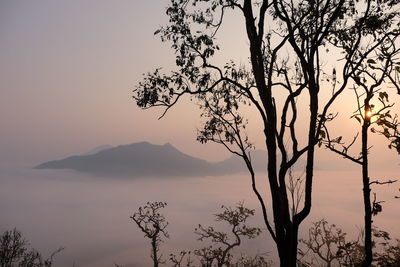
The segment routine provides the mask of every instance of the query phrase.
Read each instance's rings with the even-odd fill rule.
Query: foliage
[[[241,255],[239,259],[234,263],[230,266],[237,267],[267,267],[272,266],[272,263],[271,262],[266,256],[262,255],[256,255],[253,257],[245,255]]]
[[[377,254],[376,259],[377,265],[383,267],[400,266],[400,240],[397,239],[395,245],[391,244],[387,242],[383,243],[383,245],[382,252]]]
[[[305,267],[308,266],[335,266],[352,267],[361,266],[365,255],[365,253],[362,240],[359,239],[351,241],[346,240],[346,234],[334,224],[329,224],[324,218],[319,221],[314,222],[309,230],[308,238],[299,240],[302,246],[299,250],[299,266]],[[400,260],[400,240],[396,240],[394,245],[390,242],[391,238],[388,232],[373,228],[372,232],[374,238],[373,243],[374,255],[374,259],[371,266],[387,267],[392,266],[399,266]]]
[[[319,220],[321,221],[314,222],[309,230],[308,237],[307,239],[300,239],[300,244],[304,245],[304,249],[299,248],[299,261],[302,266],[359,266],[361,263],[364,255],[361,247],[357,241],[346,241],[346,234],[334,224],[330,224],[324,219]]]
[[[400,153],[400,123],[397,114],[393,115],[393,117],[390,113],[386,113],[382,115],[381,115],[377,118],[376,123],[376,124],[381,127],[377,129],[371,127],[371,131],[375,133],[376,132],[382,135],[389,140],[389,143],[388,148],[390,149],[394,148],[397,152],[399,155]]]
[[[12,231],[5,231],[0,237],[0,267],[10,267],[14,266],[27,267],[48,267],[52,266],[53,261],[53,257],[64,248],[61,248],[51,254],[50,258],[45,259],[40,253],[35,250],[28,247],[29,245],[28,241],[22,236],[21,232],[14,228]]]

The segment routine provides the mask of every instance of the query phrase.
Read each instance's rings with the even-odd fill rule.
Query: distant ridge
[[[146,142],[140,142],[127,145],[122,145],[115,147],[98,147],[102,149],[95,150],[90,154],[80,155],[68,157],[64,159],[49,161],[39,165],[33,168],[40,169],[71,169],[77,171],[105,177],[160,177],[182,177],[209,176],[224,175],[244,172],[248,171],[242,159],[235,155],[221,162],[214,163],[184,154],[169,143],[162,145],[157,145]],[[258,171],[266,170],[265,164],[267,155],[265,151],[252,151],[253,164],[254,168]]]
[[[95,154],[101,151],[112,148],[114,146],[112,146],[108,144],[104,144],[106,145],[101,145],[81,155],[90,155]]]

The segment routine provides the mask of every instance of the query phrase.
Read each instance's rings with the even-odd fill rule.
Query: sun
[[[373,115],[371,110],[367,110],[365,114],[367,118],[371,118],[372,116]]]

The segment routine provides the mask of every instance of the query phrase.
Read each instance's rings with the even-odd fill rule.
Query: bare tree
[[[242,243],[243,238],[252,239],[260,235],[262,229],[247,225],[247,222],[250,217],[254,216],[255,210],[244,207],[242,203],[238,203],[235,208],[222,206],[223,211],[219,213],[215,214],[215,221],[228,224],[228,231],[219,231],[213,226],[205,227],[199,224],[195,231],[199,241],[210,241],[211,245],[192,251],[183,251],[178,255],[171,254],[170,259],[174,267],[188,266],[196,266],[191,255],[195,256],[201,266],[208,267],[236,266],[239,267],[245,266],[249,267],[253,266],[268,267],[270,263],[265,256],[261,255],[250,256],[243,254],[236,259],[232,253],[234,249],[239,247]]]
[[[138,211],[133,214],[130,218],[135,222],[140,229],[145,235],[145,237],[151,239],[151,257],[153,261],[154,267],[157,267],[164,262],[162,259],[162,254],[159,254],[159,247],[161,242],[163,242],[163,238],[169,238],[167,230],[168,223],[165,218],[163,214],[161,214],[159,210],[165,207],[168,204],[164,202],[148,202],[144,207],[139,207]]]
[[[333,266],[360,266],[364,256],[362,246],[359,245],[359,241],[346,241],[346,233],[341,230],[340,228],[333,224],[329,224],[325,219],[321,219],[320,221],[314,222],[309,230],[307,239],[300,239],[300,244],[304,246],[299,249],[299,266],[326,266],[328,267]]]
[[[300,240],[301,245],[299,251],[299,266],[305,267],[324,266],[338,266],[349,267],[362,266],[365,258],[365,251],[362,238],[365,236],[362,230],[357,240],[347,241],[346,236],[347,234],[334,224],[330,224],[324,219],[313,223],[309,231],[308,238]],[[376,250],[374,254],[373,266],[379,266],[383,267],[394,266],[398,266],[400,261],[400,240],[396,239],[393,245],[389,233],[375,227],[371,229],[375,241],[371,244]]]
[[[196,235],[197,233],[199,241],[210,240],[214,245],[197,250],[193,253],[200,257],[202,263],[206,266],[213,266],[213,262],[216,261],[218,267],[228,266],[231,261],[231,251],[236,247],[240,246],[243,238],[253,239],[261,233],[261,229],[257,227],[251,227],[246,224],[247,219],[252,216],[254,216],[254,211],[243,206],[243,203],[239,203],[235,209],[228,207],[222,206],[223,211],[215,215],[215,220],[228,223],[232,234],[231,238],[227,233],[215,230],[213,226],[204,227],[200,224],[195,230]]]
[[[196,266],[192,264],[194,262],[191,257],[191,251],[182,251],[178,254],[180,255],[170,254],[170,261],[171,261],[173,265],[171,266],[176,267],[181,267],[185,266],[187,267]]]
[[[296,266],[296,261],[299,226],[311,212],[315,146],[320,141],[324,125],[330,115],[329,109],[341,93],[347,88],[349,80],[358,70],[357,66],[375,50],[371,48],[362,55],[358,53],[365,40],[384,27],[370,22],[385,19],[388,9],[376,12],[381,0],[368,0],[363,4],[347,0],[309,0],[305,1],[273,0],[254,1],[250,0],[171,0],[167,10],[170,24],[156,31],[164,41],[170,41],[176,53],[176,65],[178,70],[166,75],[159,69],[146,75],[134,91],[134,99],[141,108],[165,107],[162,117],[185,95],[195,97],[203,110],[204,124],[197,139],[202,142],[212,141],[220,144],[243,159],[250,173],[253,190],[260,204],[265,224],[277,247],[281,266]],[[244,20],[245,34],[249,44],[249,64],[236,65],[233,61],[219,67],[212,60],[213,55],[220,51],[216,38],[226,15],[231,10]],[[271,195],[267,196],[257,186],[257,178],[251,162],[251,150],[253,146],[245,131],[247,120],[243,107],[250,104],[262,125],[268,156],[265,161]],[[289,171],[303,156],[306,162],[303,189],[297,192],[304,192],[301,205],[289,199],[288,190]],[[331,72],[332,84],[326,83],[327,69],[323,69],[321,58],[329,56],[329,48],[337,49],[345,54],[340,67],[343,71],[338,76],[335,67]],[[308,126],[306,136],[302,136],[298,133],[299,124]],[[299,110],[307,112],[307,119],[298,122]],[[271,204],[273,221],[268,216],[267,207]],[[326,102],[321,101],[321,92],[329,96]],[[348,29],[356,33],[356,38],[349,38]],[[298,205],[294,210],[292,204]]]

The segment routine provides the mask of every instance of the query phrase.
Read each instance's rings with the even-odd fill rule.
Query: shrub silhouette
[[[0,240],[0,267],[12,267],[16,266],[23,267],[48,267],[52,266],[53,261],[53,257],[63,249],[62,247],[51,254],[50,258],[45,259],[41,254],[34,249],[28,247],[29,245],[28,241],[22,236],[21,232],[14,228],[14,229],[10,231],[6,231],[1,235]]]

